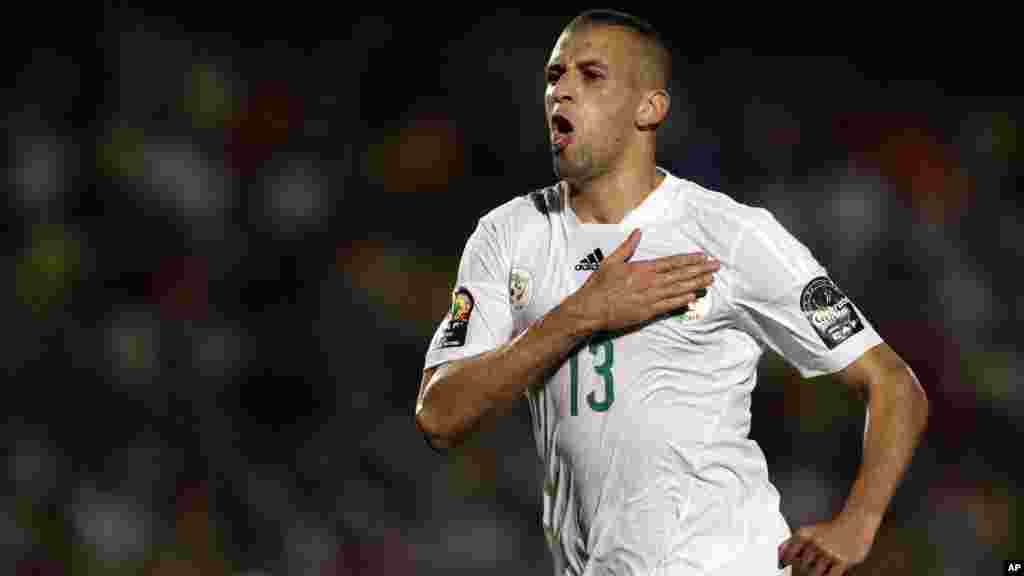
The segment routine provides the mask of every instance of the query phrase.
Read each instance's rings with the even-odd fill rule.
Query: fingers
[[[818,561],[822,556],[820,552],[816,547],[813,542],[809,542],[802,550],[800,556],[797,560],[800,563],[805,574],[812,575]]]
[[[789,565],[800,568],[800,573],[810,576],[840,576],[846,574],[847,565],[821,548],[811,540],[795,536],[779,546],[779,568]]]
[[[701,265],[684,270],[658,275],[655,281],[655,287],[661,287],[680,286],[687,287],[690,291],[710,286],[714,280],[713,274],[717,269],[709,265]]]
[[[781,567],[793,564],[800,558],[804,551],[804,548],[809,545],[809,542],[803,539],[798,536],[794,536],[785,542],[780,548],[779,561]]]
[[[627,238],[624,242],[617,247],[607,258],[608,261],[620,261],[624,262],[629,260],[635,252],[639,244],[641,235],[640,229],[635,229]]]
[[[695,296],[692,292],[683,295],[670,297],[658,300],[654,307],[655,314],[658,315],[678,310],[688,305],[696,300]]]
[[[831,565],[831,569],[826,573],[826,576],[843,576],[848,573],[847,568],[848,568],[844,563],[836,562]]]
[[[686,298],[684,304],[689,304],[706,295],[707,289],[714,281],[710,275],[704,275],[694,279],[658,287],[653,287],[647,294],[649,301],[658,302],[669,299]]]
[[[829,557],[824,554],[819,554],[813,559],[813,563],[807,568],[807,573],[812,576],[824,576],[833,563]]]
[[[649,261],[656,272],[660,273],[673,271],[696,265],[707,264],[712,265],[715,271],[719,266],[719,261],[713,257],[700,253],[689,253],[662,257],[655,259]]]
[[[698,291],[698,298],[704,296],[706,289],[714,283],[715,279],[713,274],[719,270],[720,266],[717,260],[701,260],[698,264],[690,265],[683,268],[669,268],[664,272],[656,272],[652,282],[653,291],[652,295],[656,298],[661,298],[678,296],[686,293]],[[692,255],[685,255],[682,260],[689,260]],[[696,258],[703,258],[698,254]]]

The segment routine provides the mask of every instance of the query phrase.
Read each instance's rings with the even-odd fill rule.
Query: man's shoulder
[[[481,221],[502,229],[518,229],[536,222],[545,221],[561,210],[560,196],[557,184],[537,188],[518,195],[504,202],[489,210],[481,217]]]
[[[755,204],[741,201],[721,192],[693,184],[686,195],[692,212],[696,213],[701,227],[710,229],[728,245],[728,251],[735,255],[742,244],[742,256],[731,263],[739,272],[751,268],[760,270],[766,262],[777,262],[781,265],[794,269],[818,264],[808,247],[781,221],[771,209]]]
[[[741,201],[724,191],[704,186],[692,181],[682,178],[676,177],[677,187],[686,206],[686,213],[697,215],[706,221],[720,221],[725,225],[738,232],[748,227],[758,228],[771,225],[775,222],[775,218],[771,211],[763,207]]]

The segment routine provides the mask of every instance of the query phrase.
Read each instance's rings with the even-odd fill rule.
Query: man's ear
[[[671,102],[669,94],[666,90],[655,90],[646,93],[637,110],[636,119],[636,125],[641,130],[653,130],[662,124],[667,116]]]

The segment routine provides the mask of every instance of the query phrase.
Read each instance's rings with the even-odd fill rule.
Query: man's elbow
[[[443,453],[452,448],[456,447],[457,443],[449,431],[445,430],[440,424],[434,416],[435,412],[421,402],[417,407],[415,417],[415,424],[418,431],[424,438],[430,448],[439,453]]]
[[[927,427],[930,414],[930,402],[924,388],[909,366],[904,365],[900,371],[898,378],[902,382],[905,392],[903,396],[910,412],[912,421],[916,426],[918,433],[922,433]]]
[[[920,416],[921,430],[926,429],[930,415],[930,402],[924,389],[916,377],[912,375],[914,385],[916,402]]]

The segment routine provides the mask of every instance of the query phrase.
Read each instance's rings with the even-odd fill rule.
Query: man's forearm
[[[482,417],[517,400],[525,389],[539,380],[562,360],[577,345],[598,328],[594,320],[585,317],[570,297],[533,324],[513,341],[494,350],[466,360],[454,362],[442,372],[437,373],[423,392],[416,407],[416,419],[420,428],[430,436],[431,443],[439,447],[450,447],[459,443]]]
[[[912,458],[913,453],[926,426],[928,417],[928,401],[920,385],[909,369],[903,368],[889,373],[877,386],[873,386],[869,402],[862,462],[845,507],[843,513],[862,521],[867,537],[872,538],[879,527],[891,499]]]

